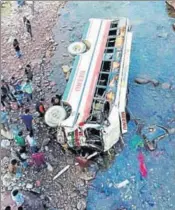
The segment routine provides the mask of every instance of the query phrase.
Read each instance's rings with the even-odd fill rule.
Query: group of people
[[[8,139],[13,139],[16,145],[15,150],[10,161],[8,168],[8,173],[15,175],[19,178],[21,177],[20,172],[26,168],[34,165],[37,170],[48,167],[49,164],[47,162],[44,154],[39,147],[36,136],[36,133],[33,125],[35,121],[30,109],[28,107],[29,104],[33,103],[33,73],[31,65],[27,64],[24,69],[25,80],[23,79],[16,78],[16,76],[12,76],[8,82],[1,76],[1,115],[1,134],[7,132],[12,133],[12,138]],[[20,111],[19,118],[25,126],[25,130],[20,129],[16,132],[12,131],[11,126],[12,120],[9,113],[12,109],[18,110]],[[11,193],[12,200],[14,200],[19,210],[23,210],[24,209],[23,205],[25,201],[25,197],[18,189],[14,189]],[[46,112],[45,98],[42,98],[37,101],[35,105],[35,110],[39,113],[40,120],[43,120]],[[31,40],[33,36],[30,21],[24,16],[23,20],[27,33],[30,34]],[[21,58],[22,55],[18,40],[14,38],[13,44],[16,54],[17,58]],[[56,95],[51,99],[51,103],[53,106],[60,105],[61,99],[61,95]],[[18,0],[18,5],[22,6],[24,2],[23,0]],[[10,205],[5,208],[5,210],[11,210]]]
[[[17,104],[18,108],[22,108],[24,104],[24,99],[26,99],[28,103],[32,101],[32,95],[33,89],[32,85],[33,73],[31,69],[31,66],[28,64],[25,68],[25,72],[24,72],[26,76],[26,81],[25,79],[24,83],[22,79],[16,79],[15,76],[12,76],[9,82],[7,82],[3,79],[1,79],[1,103],[3,108],[12,107],[10,106],[14,104],[13,102],[17,102]]]

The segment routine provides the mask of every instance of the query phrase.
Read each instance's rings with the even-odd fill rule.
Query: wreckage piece
[[[70,168],[70,165],[68,165],[58,173],[53,179],[54,180],[58,178],[60,176]]]

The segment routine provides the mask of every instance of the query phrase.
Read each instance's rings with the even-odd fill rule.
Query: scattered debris
[[[1,147],[7,149],[10,145],[10,141],[8,140],[1,140]]]
[[[64,169],[59,172],[53,179],[54,180],[58,178],[60,176],[66,171],[69,169],[70,165],[67,165]]]
[[[115,184],[115,187],[121,189],[119,188],[125,187],[127,187],[125,186],[129,184],[129,180],[126,179],[126,180],[117,184]]]

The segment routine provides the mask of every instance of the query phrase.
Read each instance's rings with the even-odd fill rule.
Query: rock
[[[1,147],[7,149],[8,149],[10,145],[10,141],[8,140],[2,140],[1,143]]]
[[[9,163],[9,161],[10,161],[8,157],[4,157],[1,161],[1,167],[7,167]]]
[[[96,175],[97,174],[88,172],[84,173],[82,172],[79,177],[80,177],[80,179],[87,181],[93,180],[95,177]]]
[[[175,23],[171,25],[173,26],[172,27],[175,32]]]
[[[171,128],[169,129],[168,130],[169,134],[175,134],[175,128]]]
[[[69,57],[69,55],[67,54],[63,54],[63,57]]]
[[[175,105],[174,103],[172,107],[173,111],[174,113],[175,111]]]
[[[154,86],[158,86],[159,85],[159,81],[155,80],[157,79],[153,79],[149,81],[151,81],[151,82]]]
[[[161,87],[162,85],[162,89],[170,89],[171,87],[172,86],[168,83],[162,83]]]
[[[146,84],[150,83],[150,80],[145,78],[135,78],[134,82],[135,80],[135,83],[140,84]]]
[[[8,187],[13,183],[13,179],[14,179],[13,175],[8,172],[8,173],[5,174],[2,179],[2,182],[4,186]]]
[[[50,163],[46,162],[48,171],[51,172],[53,171],[53,168]]]
[[[27,182],[26,189],[32,189],[33,188],[33,184],[28,183]]]
[[[45,146],[45,151],[48,151],[49,150],[48,146]]]
[[[53,56],[53,52],[51,50],[47,50],[46,53],[46,58],[51,58],[49,57]]]
[[[80,210],[85,210],[86,208],[86,203],[85,199],[81,199],[77,204],[77,209]]]
[[[164,38],[166,39],[168,37],[168,33],[164,32],[157,35],[159,36],[157,37]]]
[[[43,61],[42,59],[35,59],[31,61],[31,66],[33,67],[37,65],[41,65]]]

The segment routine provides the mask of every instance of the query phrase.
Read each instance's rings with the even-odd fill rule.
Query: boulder
[[[171,88],[171,84],[167,83],[162,83],[162,89],[170,89]]]
[[[135,78],[134,82],[135,80],[135,83],[140,84],[146,84],[150,83],[150,80],[146,78],[141,78],[137,77],[139,78]]]
[[[173,26],[172,27],[175,32],[175,23],[171,25]]]

